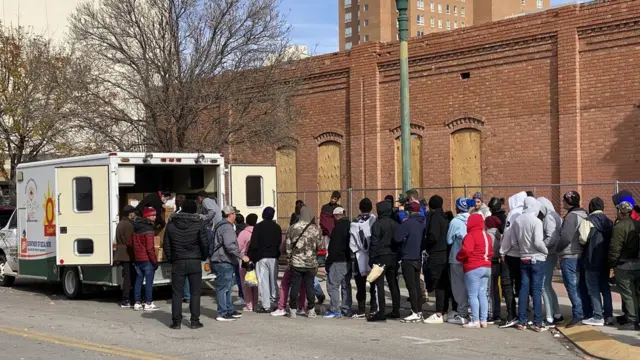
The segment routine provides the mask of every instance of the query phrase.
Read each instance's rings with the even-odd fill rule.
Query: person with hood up
[[[366,289],[367,283],[366,279],[371,269],[369,265],[369,256],[371,233],[371,228],[376,220],[376,216],[371,214],[372,208],[371,199],[365,198],[360,201],[359,206],[360,214],[355,222],[351,222],[350,233],[350,239],[349,246],[355,257],[353,264],[353,272],[357,290],[356,297],[358,304],[358,308],[357,313],[352,316],[355,318],[366,318]],[[377,309],[376,288],[374,284],[370,284],[370,314],[377,313]]]
[[[615,274],[616,284],[623,302],[626,306],[627,311],[626,315],[628,322],[619,326],[618,330],[634,330],[638,319],[638,310],[640,307],[640,238],[638,232],[637,226],[631,218],[631,214],[633,210],[632,204],[626,201],[623,201],[617,206],[618,218],[613,228],[612,235],[611,244],[608,255],[608,263],[610,267],[614,269]]]
[[[593,310],[593,315],[590,319],[583,320],[583,324],[595,326],[604,326],[605,323],[614,324],[612,298],[611,291],[609,285],[609,269],[607,258],[611,242],[611,234],[613,226],[613,222],[603,213],[604,207],[604,201],[598,197],[594,197],[589,204],[589,215],[586,221],[590,227],[590,231],[586,241],[582,259],[585,270],[585,280],[588,292],[591,299],[591,303]]]
[[[447,244],[451,246],[449,257],[451,287],[454,298],[457,304],[457,313],[447,320],[450,323],[462,325],[468,323],[468,308],[469,310],[468,296],[464,281],[464,273],[463,266],[456,258],[458,253],[462,247],[463,240],[467,233],[467,223],[470,215],[467,198],[462,197],[457,199],[455,205],[457,214],[450,223],[447,234]]]
[[[500,254],[502,259],[501,276],[501,284],[507,312],[507,322],[500,328],[506,328],[514,326],[518,324],[518,315],[516,305],[516,298],[520,292],[521,282],[520,251],[513,227],[518,217],[522,215],[525,200],[527,196],[526,192],[522,191],[508,198],[509,206],[509,213],[507,217],[500,249]]]
[[[499,283],[501,267],[500,262],[500,251],[499,253],[502,235],[499,230],[501,226],[501,220],[496,216],[492,215],[485,219],[485,225],[487,234],[491,237],[492,241],[493,254],[491,260],[491,277],[488,289],[488,297],[490,301],[490,309],[493,316],[488,318],[488,322],[491,323],[501,322],[501,304]]]
[[[491,238],[484,230],[484,220],[481,213],[477,213],[469,216],[467,224],[467,232],[462,243],[462,246],[455,258],[463,265],[465,287],[469,297],[469,302],[471,309],[471,314],[470,321],[466,324],[461,325],[465,328],[487,328],[488,307],[487,290],[488,284],[491,274],[491,260],[493,253],[493,248]]]
[[[447,233],[449,227],[449,223],[443,211],[443,198],[437,195],[435,195],[430,198],[428,203],[429,207],[427,226],[424,248],[426,249],[429,260],[427,264],[431,278],[431,282],[435,288],[436,302],[436,312],[423,321],[427,324],[440,324],[444,322],[444,315],[448,310],[449,301],[452,297],[451,289],[451,285],[449,277]]]
[[[369,264],[372,268],[374,264],[384,267],[384,272],[376,279],[375,283],[378,299],[378,312],[370,316],[367,320],[371,322],[384,321],[388,318],[398,319],[400,316],[400,294],[397,276],[398,269],[397,254],[397,247],[394,241],[394,236],[399,226],[398,222],[393,217],[393,202],[386,200],[376,203],[376,210],[378,217],[371,227],[371,237],[369,253]],[[384,281],[386,278],[392,300],[392,311],[388,314],[385,313],[386,309]]]
[[[411,305],[411,314],[402,320],[404,322],[417,322],[423,320],[421,294],[420,276],[422,265],[422,255],[421,250],[425,227],[425,218],[420,212],[420,203],[411,202],[406,205],[409,217],[398,227],[394,236],[394,240],[400,247],[400,256],[403,276],[408,288]]]
[[[546,258],[548,251],[547,247],[544,242],[544,234],[542,221],[538,217],[540,210],[540,204],[534,197],[526,197],[524,201],[523,212],[515,221],[513,231],[512,241],[517,241],[517,246],[520,252],[521,280],[521,284],[518,301],[519,321],[517,327],[520,331],[525,329],[528,321],[527,314],[528,299],[531,294],[533,301],[534,319],[534,330],[539,333],[544,327],[542,315],[542,292],[545,269]]]
[[[483,217],[483,219],[485,219],[490,216],[491,216],[491,211],[487,205],[483,202],[483,196],[482,192],[477,192],[473,195],[472,200],[474,200],[474,205],[470,212],[473,214],[474,213],[480,213]]]
[[[135,264],[136,275],[134,295],[135,301],[134,310],[155,311],[159,309],[152,301],[152,297],[153,281],[155,273],[158,267],[158,263],[154,247],[154,237],[155,233],[154,229],[156,220],[157,213],[155,209],[151,207],[145,207],[142,212],[142,217],[136,217],[134,220],[134,232],[130,239],[129,246],[133,248]],[[145,304],[141,304],[141,292],[144,279],[145,286]]]
[[[260,313],[269,313],[275,310],[277,306],[278,290],[277,278],[278,276],[278,259],[280,256],[280,246],[282,242],[282,228],[274,221],[275,211],[274,207],[267,207],[263,210],[262,217],[263,221],[255,225],[253,231],[247,255],[256,266],[256,274],[258,278],[258,284],[261,304],[261,308],[256,311]]]
[[[317,251],[324,247],[321,232],[319,228],[314,222],[314,218],[309,207],[305,206],[300,210],[300,221],[288,228],[285,243],[285,248],[291,274],[291,286],[289,300],[289,318],[296,318],[299,301],[298,297],[302,284],[306,294],[307,306],[307,317],[312,318],[316,317],[315,308],[315,301],[313,284],[318,265],[317,258]]]
[[[499,231],[501,235],[504,233],[504,229],[506,224],[507,217],[506,212],[503,207],[505,202],[503,198],[492,197],[488,204],[492,216],[496,216],[500,220],[500,224]],[[499,257],[499,252],[498,255]]]
[[[184,292],[185,280],[188,279],[190,286],[190,301],[189,306],[191,315],[190,328],[195,329],[202,328],[204,324],[200,323],[200,296],[202,280],[202,261],[206,260],[208,253],[208,237],[204,222],[197,213],[197,204],[191,200],[184,200],[181,212],[172,216],[167,225],[163,240],[164,255],[171,264],[172,306],[172,329],[180,329],[182,318],[182,303]]]
[[[551,201],[544,197],[536,198],[541,205],[539,217],[542,218],[544,237],[543,241],[548,249],[547,258],[545,265],[545,275],[543,283],[543,290],[542,294],[546,317],[545,322],[546,327],[565,321],[560,311],[557,294],[553,288],[553,274],[557,264],[557,256],[556,247],[560,237],[560,232],[562,224],[562,218],[555,210]]]
[[[258,287],[247,287],[245,284],[245,276],[248,270],[243,267],[239,267],[239,272],[238,276],[241,282],[240,287],[242,289],[243,299],[242,303],[245,311],[252,311],[257,310],[258,298]],[[252,213],[247,215],[246,220],[246,227],[238,233],[238,245],[242,254],[246,256],[250,245],[254,227],[256,226],[258,219],[257,214]]]
[[[336,208],[341,207],[339,203],[341,196],[340,191],[333,191],[330,199],[329,203],[322,206],[320,216],[319,225],[322,232],[325,245],[322,250],[319,251],[317,255],[320,256],[327,256],[328,247],[331,237],[333,229],[336,223],[333,213]]]
[[[564,209],[568,211],[564,218],[561,229],[560,236],[556,249],[560,258],[563,280],[569,297],[572,304],[572,319],[567,326],[568,328],[580,325],[586,314],[590,318],[590,301],[586,289],[586,285],[581,277],[584,272],[583,265],[581,259],[584,246],[582,244],[586,242],[590,229],[589,223],[586,221],[588,216],[587,212],[580,207],[580,194],[576,191],[568,191],[563,196]]]
[[[349,246],[350,238],[350,227],[351,223],[345,215],[345,211],[343,207],[338,207],[333,210],[333,216],[335,220],[335,226],[332,231],[331,237],[327,251],[326,266],[328,274],[327,277],[327,288],[330,298],[330,311],[325,314],[323,318],[338,318],[351,315],[352,295],[351,281],[352,273],[352,268],[351,251]]]

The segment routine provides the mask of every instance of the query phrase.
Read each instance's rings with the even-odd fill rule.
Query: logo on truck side
[[[50,189],[50,185],[48,183],[47,192],[45,195],[45,201],[43,205],[45,211],[44,224],[44,236],[49,237],[56,236],[55,213],[55,201],[52,194]]]

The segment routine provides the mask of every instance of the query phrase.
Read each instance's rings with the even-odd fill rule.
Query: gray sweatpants
[[[464,273],[462,264],[450,264],[451,287],[454,298],[457,303],[457,311],[460,316],[467,316],[469,311],[469,300],[465,285],[464,277]]]
[[[256,274],[258,278],[258,287],[261,304],[263,308],[268,310],[271,309],[272,305],[277,305],[278,290],[277,277],[278,274],[277,259],[273,258],[266,258],[258,261],[256,265]]]
[[[351,311],[352,301],[352,287],[351,289],[352,264],[345,262],[337,262],[331,264],[328,270],[327,285],[327,291],[330,297],[330,312],[347,314]]]

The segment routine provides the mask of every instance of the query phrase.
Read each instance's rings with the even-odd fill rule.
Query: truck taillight
[[[176,162],[181,163],[182,161],[182,159],[180,158],[176,158]]]
[[[175,162],[175,159],[171,158],[170,158],[167,160],[171,163]]]
[[[124,163],[126,163],[130,162],[130,159],[128,158],[121,158],[120,161]]]
[[[164,158],[159,159],[162,161],[160,162],[164,162],[163,163],[168,161],[166,160],[168,159]]]

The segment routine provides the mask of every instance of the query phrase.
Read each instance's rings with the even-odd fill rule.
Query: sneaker
[[[234,302],[233,303],[234,306],[245,306],[246,304],[244,300],[245,299],[240,298]]]
[[[270,313],[271,316],[283,316],[287,315],[287,314],[284,309],[279,309]]]
[[[300,309],[296,310],[296,315],[301,316],[305,316],[306,314],[304,310],[303,309]]]
[[[150,303],[144,304],[143,309],[145,311],[156,311],[160,309],[152,302]]]
[[[526,325],[524,324],[522,324],[518,323],[516,327],[517,330],[524,330],[526,329]]]
[[[400,314],[396,312],[391,312],[385,315],[386,320],[387,319],[400,319]]]
[[[462,327],[468,329],[479,329],[480,327],[480,323],[478,322],[468,322],[470,323],[463,324]]]
[[[423,321],[423,318],[421,313],[414,313],[412,310],[412,313],[408,316],[401,320],[404,322],[414,322]]]
[[[143,308],[142,304],[138,303],[136,303],[133,308],[135,312],[136,311],[142,311],[143,309]]]
[[[316,311],[315,313],[315,309],[312,309],[307,312],[307,317],[310,318],[316,318],[317,316]]]
[[[616,317],[617,322],[619,325],[623,325],[629,322],[627,315],[621,315]]]
[[[582,321],[582,322],[584,325],[597,326],[604,326],[605,324],[605,323],[604,319],[597,319],[592,317],[592,318],[587,319]]]
[[[582,319],[576,318],[572,318],[572,320],[564,327],[569,328],[571,328],[577,326],[582,325]]]
[[[563,316],[561,315],[558,317],[554,316],[554,323],[557,324],[563,323],[565,321]]]
[[[120,307],[123,308],[131,308],[132,306],[130,302],[128,301],[123,301],[120,303]]]
[[[253,308],[250,308],[245,306],[244,308],[243,306],[243,312],[253,312]]]
[[[618,330],[625,331],[634,331],[635,329],[635,324],[632,323],[634,322],[629,322],[623,325],[620,325],[618,328]]]
[[[216,319],[216,321],[227,322],[236,321],[237,319],[232,316],[228,314],[223,316],[218,316]]]
[[[341,318],[342,316],[342,314],[340,313],[338,313],[330,311],[323,316],[323,318],[328,319],[336,318]]]
[[[556,326],[555,322],[551,321],[551,322],[545,319],[543,322],[543,326],[546,328],[555,328]]]
[[[229,315],[233,316],[231,317],[238,319],[242,317],[243,315],[243,314],[237,311],[235,311]]]
[[[273,312],[268,309],[266,309],[262,307],[261,307],[257,309],[256,308],[255,312],[261,314],[265,314],[269,313],[269,314]]]
[[[366,313],[364,312],[357,312],[352,315],[353,320],[354,319],[365,319],[366,317]]]
[[[438,315],[434,313],[423,321],[426,324],[443,324],[444,322],[443,316],[438,316]]]
[[[509,328],[517,325],[518,324],[518,320],[517,319],[513,319],[513,320],[508,321],[503,325],[498,328]]]
[[[386,317],[384,313],[383,313],[378,312],[368,317],[367,320],[369,322],[384,322],[386,321]]]
[[[614,325],[616,323],[616,319],[613,317],[608,317],[605,321],[605,325],[610,326]]]
[[[296,311],[293,310],[295,309],[290,309],[288,313],[289,318],[292,319],[296,319],[298,312]]]
[[[199,321],[191,321],[190,326],[191,329],[199,329],[205,326],[198,320]]]
[[[483,328],[487,328],[489,324],[488,322],[482,322],[481,320],[480,325],[480,327]]]
[[[451,324],[464,325],[468,323],[468,320],[464,317],[460,315],[456,315],[452,318],[448,319],[448,321],[447,322]]]
[[[177,321],[175,321],[168,327],[171,329],[177,330],[181,329],[181,323]]]

